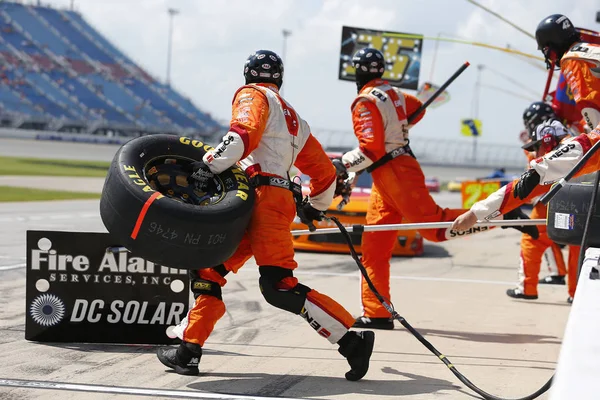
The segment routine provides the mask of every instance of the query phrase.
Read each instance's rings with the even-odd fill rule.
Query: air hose
[[[393,304],[379,293],[370,279],[366,270],[359,258],[352,243],[352,240],[348,232],[336,217],[324,217],[335,223],[344,237],[350,250],[352,257],[355,261],[362,275],[373,293],[390,314],[399,322],[420,342],[431,352],[442,361],[455,376],[466,386],[486,400],[509,400],[492,395],[482,390],[474,384],[459,371],[451,362],[448,358],[439,351],[400,315],[395,310]],[[537,391],[527,396],[513,400],[530,400],[535,399],[547,391],[551,386],[553,377]]]

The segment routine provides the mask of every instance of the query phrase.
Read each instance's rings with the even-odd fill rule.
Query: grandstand
[[[77,12],[0,0],[0,127],[70,132],[116,136],[136,136],[154,133],[183,134],[209,138],[224,128],[208,114],[200,110],[189,100],[171,88],[157,81],[113,45],[97,31]]]

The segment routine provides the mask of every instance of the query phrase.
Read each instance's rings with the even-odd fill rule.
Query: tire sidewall
[[[182,136],[166,135],[152,135],[135,139],[127,143],[116,153],[106,178],[100,207],[102,219],[106,227],[122,245],[151,261],[179,268],[204,268],[218,265],[231,256],[241,240],[251,215],[255,194],[243,170],[235,166],[217,175],[224,195],[218,202],[204,206],[195,206],[161,195],[150,186],[145,173],[149,165],[158,159],[171,156],[176,159],[200,160],[213,147],[201,141]],[[139,221],[145,207],[145,215]]]

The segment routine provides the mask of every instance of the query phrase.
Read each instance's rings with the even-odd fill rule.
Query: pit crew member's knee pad
[[[304,306],[307,294],[312,289],[295,281],[291,288],[288,282],[283,281],[287,278],[292,278],[293,274],[292,270],[274,266],[260,266],[259,269],[260,276],[259,281],[261,292],[266,301],[273,306],[295,314],[300,314]]]
[[[222,295],[221,284],[217,281],[219,277],[222,278],[229,273],[222,264],[216,267],[204,270],[190,270],[191,290],[196,300],[201,295],[210,295],[222,301]],[[210,278],[214,275],[214,278]]]

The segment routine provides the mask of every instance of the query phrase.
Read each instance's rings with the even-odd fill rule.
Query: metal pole
[[[472,107],[473,107],[473,122],[475,126],[475,122],[478,118],[479,101],[481,84],[480,84],[481,72],[485,65],[479,64],[477,67],[477,74],[475,86],[475,90]],[[473,145],[472,156],[473,162],[476,162],[477,137],[478,136],[473,136]]]
[[[387,231],[410,230],[437,229],[450,228],[454,222],[434,222],[432,223],[413,223],[393,224],[371,225],[355,225],[345,228],[349,232],[354,232],[355,228],[359,232]],[[503,226],[529,226],[546,225],[546,219],[523,219],[519,220],[494,220],[487,222],[479,222],[470,229],[480,227]],[[292,236],[326,234],[337,234],[342,232],[337,228],[322,228],[314,231],[306,230],[291,230]],[[106,249],[106,252],[111,252],[116,253],[129,251],[125,246],[111,246]]]
[[[168,9],[169,19],[169,25],[168,48],[167,62],[166,85],[170,87],[170,74],[171,64],[172,42],[173,21],[173,17],[179,13],[178,10],[171,8]]]
[[[550,67],[548,71],[547,81],[545,87],[544,92],[542,97],[542,101],[546,101],[547,99],[546,98],[549,92],[550,85],[553,78],[554,70],[554,61],[550,61]]]
[[[284,61],[284,65],[285,65],[286,59],[287,39],[287,37],[291,35],[292,32],[289,30],[283,29],[282,31],[283,39],[282,58],[283,63]],[[280,91],[281,95],[282,97],[283,95],[283,85]]]
[[[450,228],[454,222],[434,222],[432,223],[417,223],[395,224],[369,225],[354,225],[346,228],[349,232],[353,232],[355,228],[359,232],[387,231],[406,230],[441,229]],[[473,227],[510,226],[525,226],[546,225],[546,219],[520,219],[518,220],[494,220],[487,222],[479,222]],[[340,229],[336,228],[324,228],[313,231],[305,230],[291,230],[292,236],[304,235],[327,234],[331,234],[340,233]]]

